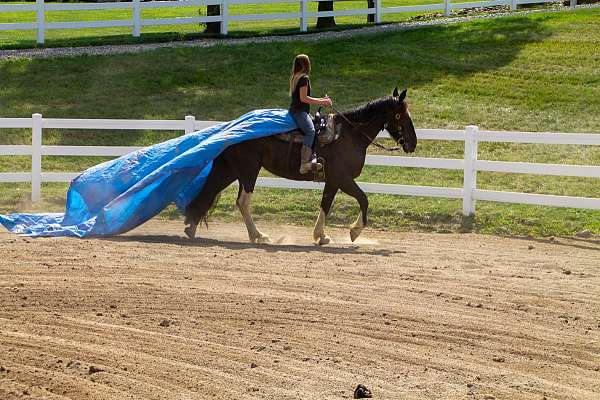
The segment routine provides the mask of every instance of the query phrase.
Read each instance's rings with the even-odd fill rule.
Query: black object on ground
[[[368,398],[372,398],[372,394],[371,391],[362,384],[358,384],[354,392],[354,399]]]

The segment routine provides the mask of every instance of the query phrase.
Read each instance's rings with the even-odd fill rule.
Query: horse
[[[360,208],[357,219],[350,227],[350,238],[353,243],[367,224],[368,198],[355,181],[364,166],[367,148],[372,144],[383,147],[374,141],[379,132],[386,129],[394,140],[407,153],[413,153],[418,142],[406,99],[407,89],[398,94],[397,86],[391,96],[383,97],[369,102],[350,111],[335,114],[334,123],[341,124],[339,139],[325,146],[316,146],[317,157],[324,159],[324,188],[318,217],[313,232],[313,238],[316,244],[323,245],[330,243],[330,237],[325,234],[325,221],[338,190],[356,199]],[[300,144],[292,144],[291,152],[289,148],[290,144],[271,136],[241,142],[226,148],[213,162],[213,167],[201,192],[190,202],[185,211],[185,235],[194,240],[198,224],[206,218],[220,192],[236,180],[240,181],[236,204],[244,220],[251,243],[270,243],[270,238],[256,227],[250,212],[251,198],[259,172],[263,168],[280,177],[300,181],[311,181],[315,179],[313,172],[299,174],[300,156]]]

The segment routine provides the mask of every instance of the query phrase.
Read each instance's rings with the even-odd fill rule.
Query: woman
[[[303,145],[301,149],[301,158],[300,173],[305,174],[311,171],[315,172],[322,169],[322,165],[316,161],[313,155],[312,148],[315,137],[315,128],[309,114],[311,105],[332,106],[332,100],[327,96],[320,98],[310,97],[311,89],[309,75],[311,68],[309,57],[304,54],[299,54],[294,59],[290,82],[290,95],[292,99],[289,110],[297,125],[304,135]]]

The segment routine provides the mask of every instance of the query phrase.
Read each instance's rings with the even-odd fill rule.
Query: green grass
[[[150,26],[142,28],[141,38],[134,38],[130,27],[95,28],[50,30],[46,32],[45,47],[56,47],[132,43],[160,42],[201,38],[209,36],[202,33],[204,28],[197,24],[184,24],[180,25]],[[229,22],[229,36],[240,37],[271,34],[282,35],[299,33],[299,19],[281,20]],[[106,20],[132,20],[132,10],[86,10],[84,11],[46,11],[46,22],[52,22]],[[241,14],[280,13],[298,12],[299,6],[295,3],[277,3],[264,5],[259,4],[233,5],[229,8],[230,15]],[[0,49],[28,48],[36,47],[36,31],[0,31]],[[199,11],[206,15],[206,10],[195,7],[179,7],[175,8],[149,9],[142,10],[142,19],[149,19],[183,17],[193,17],[198,15]],[[36,22],[35,12],[1,12],[0,23]],[[345,17],[336,17],[337,29],[345,29],[364,26],[366,22],[366,15]],[[381,6],[386,7],[433,4],[441,4],[442,0],[384,0]],[[409,13],[383,14],[382,22],[386,23],[406,21],[415,16],[431,15],[435,12],[413,12]],[[334,10],[362,9],[367,8],[365,0],[337,2]],[[309,32],[315,31],[316,18],[309,19]],[[309,12],[317,12],[317,3],[309,3],[308,8]],[[1,3],[0,4],[19,4],[17,3]],[[465,2],[461,0],[454,3]],[[444,11],[438,9],[437,13]]]
[[[289,65],[294,54],[305,51],[313,60],[312,80],[315,94],[327,92],[336,100],[338,108],[345,109],[389,93],[396,83],[408,88],[412,114],[416,127],[459,128],[477,123],[482,129],[600,133],[600,58],[600,9],[520,16],[318,43],[273,43],[266,45],[220,46],[204,49],[165,49],[140,54],[49,59],[0,61],[0,101],[5,116],[24,117],[40,111],[47,117],[180,119],[190,113],[203,120],[230,120],[254,108],[286,107],[289,101],[286,93]],[[397,196],[369,195],[371,225],[380,228],[447,232],[469,230],[486,233],[529,235],[570,235],[586,228],[600,234],[600,212],[593,211],[478,202],[475,220],[461,218],[461,201]],[[479,173],[478,187],[486,189],[596,197],[600,197],[598,179],[554,177],[515,174]],[[561,146],[494,143],[480,145],[479,159],[600,165],[600,150],[589,146]],[[320,192],[258,189],[253,206],[258,219],[312,224],[319,204]],[[176,132],[89,132],[46,130],[44,144],[146,145],[174,137]],[[462,187],[462,172],[403,168],[366,167],[359,181]],[[66,184],[44,184],[44,204],[29,205],[29,185],[0,185],[0,212],[23,210],[59,210],[63,208]],[[414,156],[462,158],[462,142],[421,141]],[[48,171],[79,171],[105,159],[97,157],[44,157],[43,168]],[[356,218],[357,206],[352,198],[338,196],[330,222],[342,225]],[[239,219],[233,206],[234,188],[225,193],[214,216],[225,219]],[[0,171],[27,171],[30,163],[26,157],[0,157]],[[1,130],[1,144],[22,144],[31,141],[27,130]],[[169,217],[177,214],[171,208],[162,215]]]

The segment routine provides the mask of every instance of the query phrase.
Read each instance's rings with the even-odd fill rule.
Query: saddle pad
[[[290,131],[274,135],[275,138],[282,141],[287,142],[293,141],[293,143],[303,143],[303,138],[304,136],[301,131],[297,129],[297,130]]]
[[[340,136],[341,125],[335,123],[334,114],[329,114],[326,121],[323,117],[320,125],[323,129],[318,130],[317,135],[317,139],[320,146],[325,146],[337,140]],[[285,142],[302,143],[304,135],[299,129],[294,130],[275,135],[273,136],[278,139]]]

